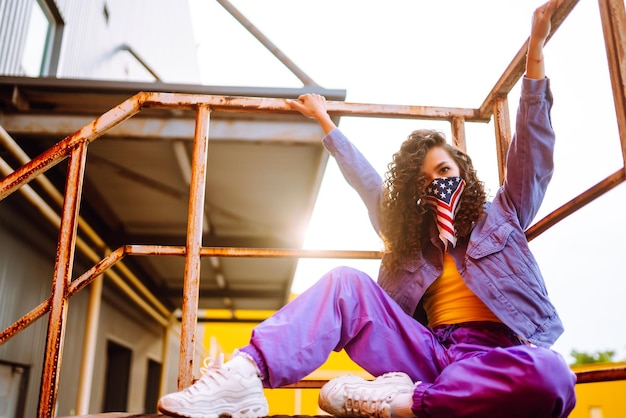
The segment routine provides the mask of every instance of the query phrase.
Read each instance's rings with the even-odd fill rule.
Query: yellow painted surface
[[[231,357],[234,350],[248,344],[252,330],[257,323],[253,322],[240,323],[230,322],[207,322],[202,324],[204,331],[204,345],[212,357],[224,352],[225,362]],[[266,389],[265,394],[268,400],[270,410],[268,415],[327,415],[317,405],[319,389]],[[355,374],[367,378],[372,378],[358,366],[343,352],[338,353],[332,352],[325,364],[306,378],[313,379],[331,379],[343,374]],[[270,316],[265,312],[248,312],[244,315],[248,318],[260,318]],[[227,318],[225,316],[215,315],[211,311],[211,317]]]
[[[580,384],[576,385],[577,405],[569,418],[626,418],[626,381],[621,380],[619,381]],[[622,367],[626,366],[626,362],[597,365],[573,366],[572,370],[576,372],[608,368]]]

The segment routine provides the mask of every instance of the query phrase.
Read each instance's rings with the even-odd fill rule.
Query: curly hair
[[[483,182],[479,181],[471,160],[469,156],[447,142],[444,134],[440,131],[423,129],[412,132],[394,155],[385,175],[383,196],[381,200],[381,231],[385,247],[384,265],[391,271],[396,271],[404,261],[414,257],[423,250],[425,243],[429,238],[431,216],[424,216],[428,213],[424,203],[426,179],[422,172],[423,161],[428,151],[434,147],[441,147],[448,153],[459,167],[461,176],[466,183],[455,219],[456,236],[465,237],[469,235],[475,222],[482,215],[486,198]]]

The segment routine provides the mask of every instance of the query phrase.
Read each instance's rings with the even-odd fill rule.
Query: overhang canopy
[[[210,117],[208,162],[204,218],[203,247],[301,248],[305,230],[311,216],[328,157],[321,143],[323,133],[315,122],[300,115],[288,114],[214,113]],[[189,194],[189,179],[196,113],[189,110],[146,109],[89,144],[85,182],[80,214],[112,249],[128,244],[185,245]],[[344,101],[345,91],[308,87],[299,89],[228,87],[38,78],[0,77],[0,124],[30,157],[34,157],[140,91],[185,93],[226,96],[292,98],[308,92],[319,93],[334,101]],[[289,258],[224,258],[203,260],[201,270],[199,308],[260,309],[276,310],[286,303],[298,260]],[[134,273],[167,306],[173,309],[181,306],[184,269],[184,257],[134,257],[128,262]],[[62,192],[65,180],[65,164],[60,164],[45,174]]]

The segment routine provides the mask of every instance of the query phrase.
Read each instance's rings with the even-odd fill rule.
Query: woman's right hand
[[[313,93],[309,93],[299,96],[297,100],[287,100],[288,105],[293,109],[298,111],[305,116],[315,119],[323,129],[326,135],[327,134],[337,127],[336,126],[327,112],[325,96]]]

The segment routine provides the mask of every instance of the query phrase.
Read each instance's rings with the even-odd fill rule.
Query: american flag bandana
[[[437,225],[439,232],[439,236],[447,250],[447,243],[450,242],[454,248],[457,240],[454,229],[454,217],[458,209],[458,205],[460,198],[465,186],[465,181],[459,176],[434,179],[427,187],[425,191],[426,195],[425,205],[436,214]]]

